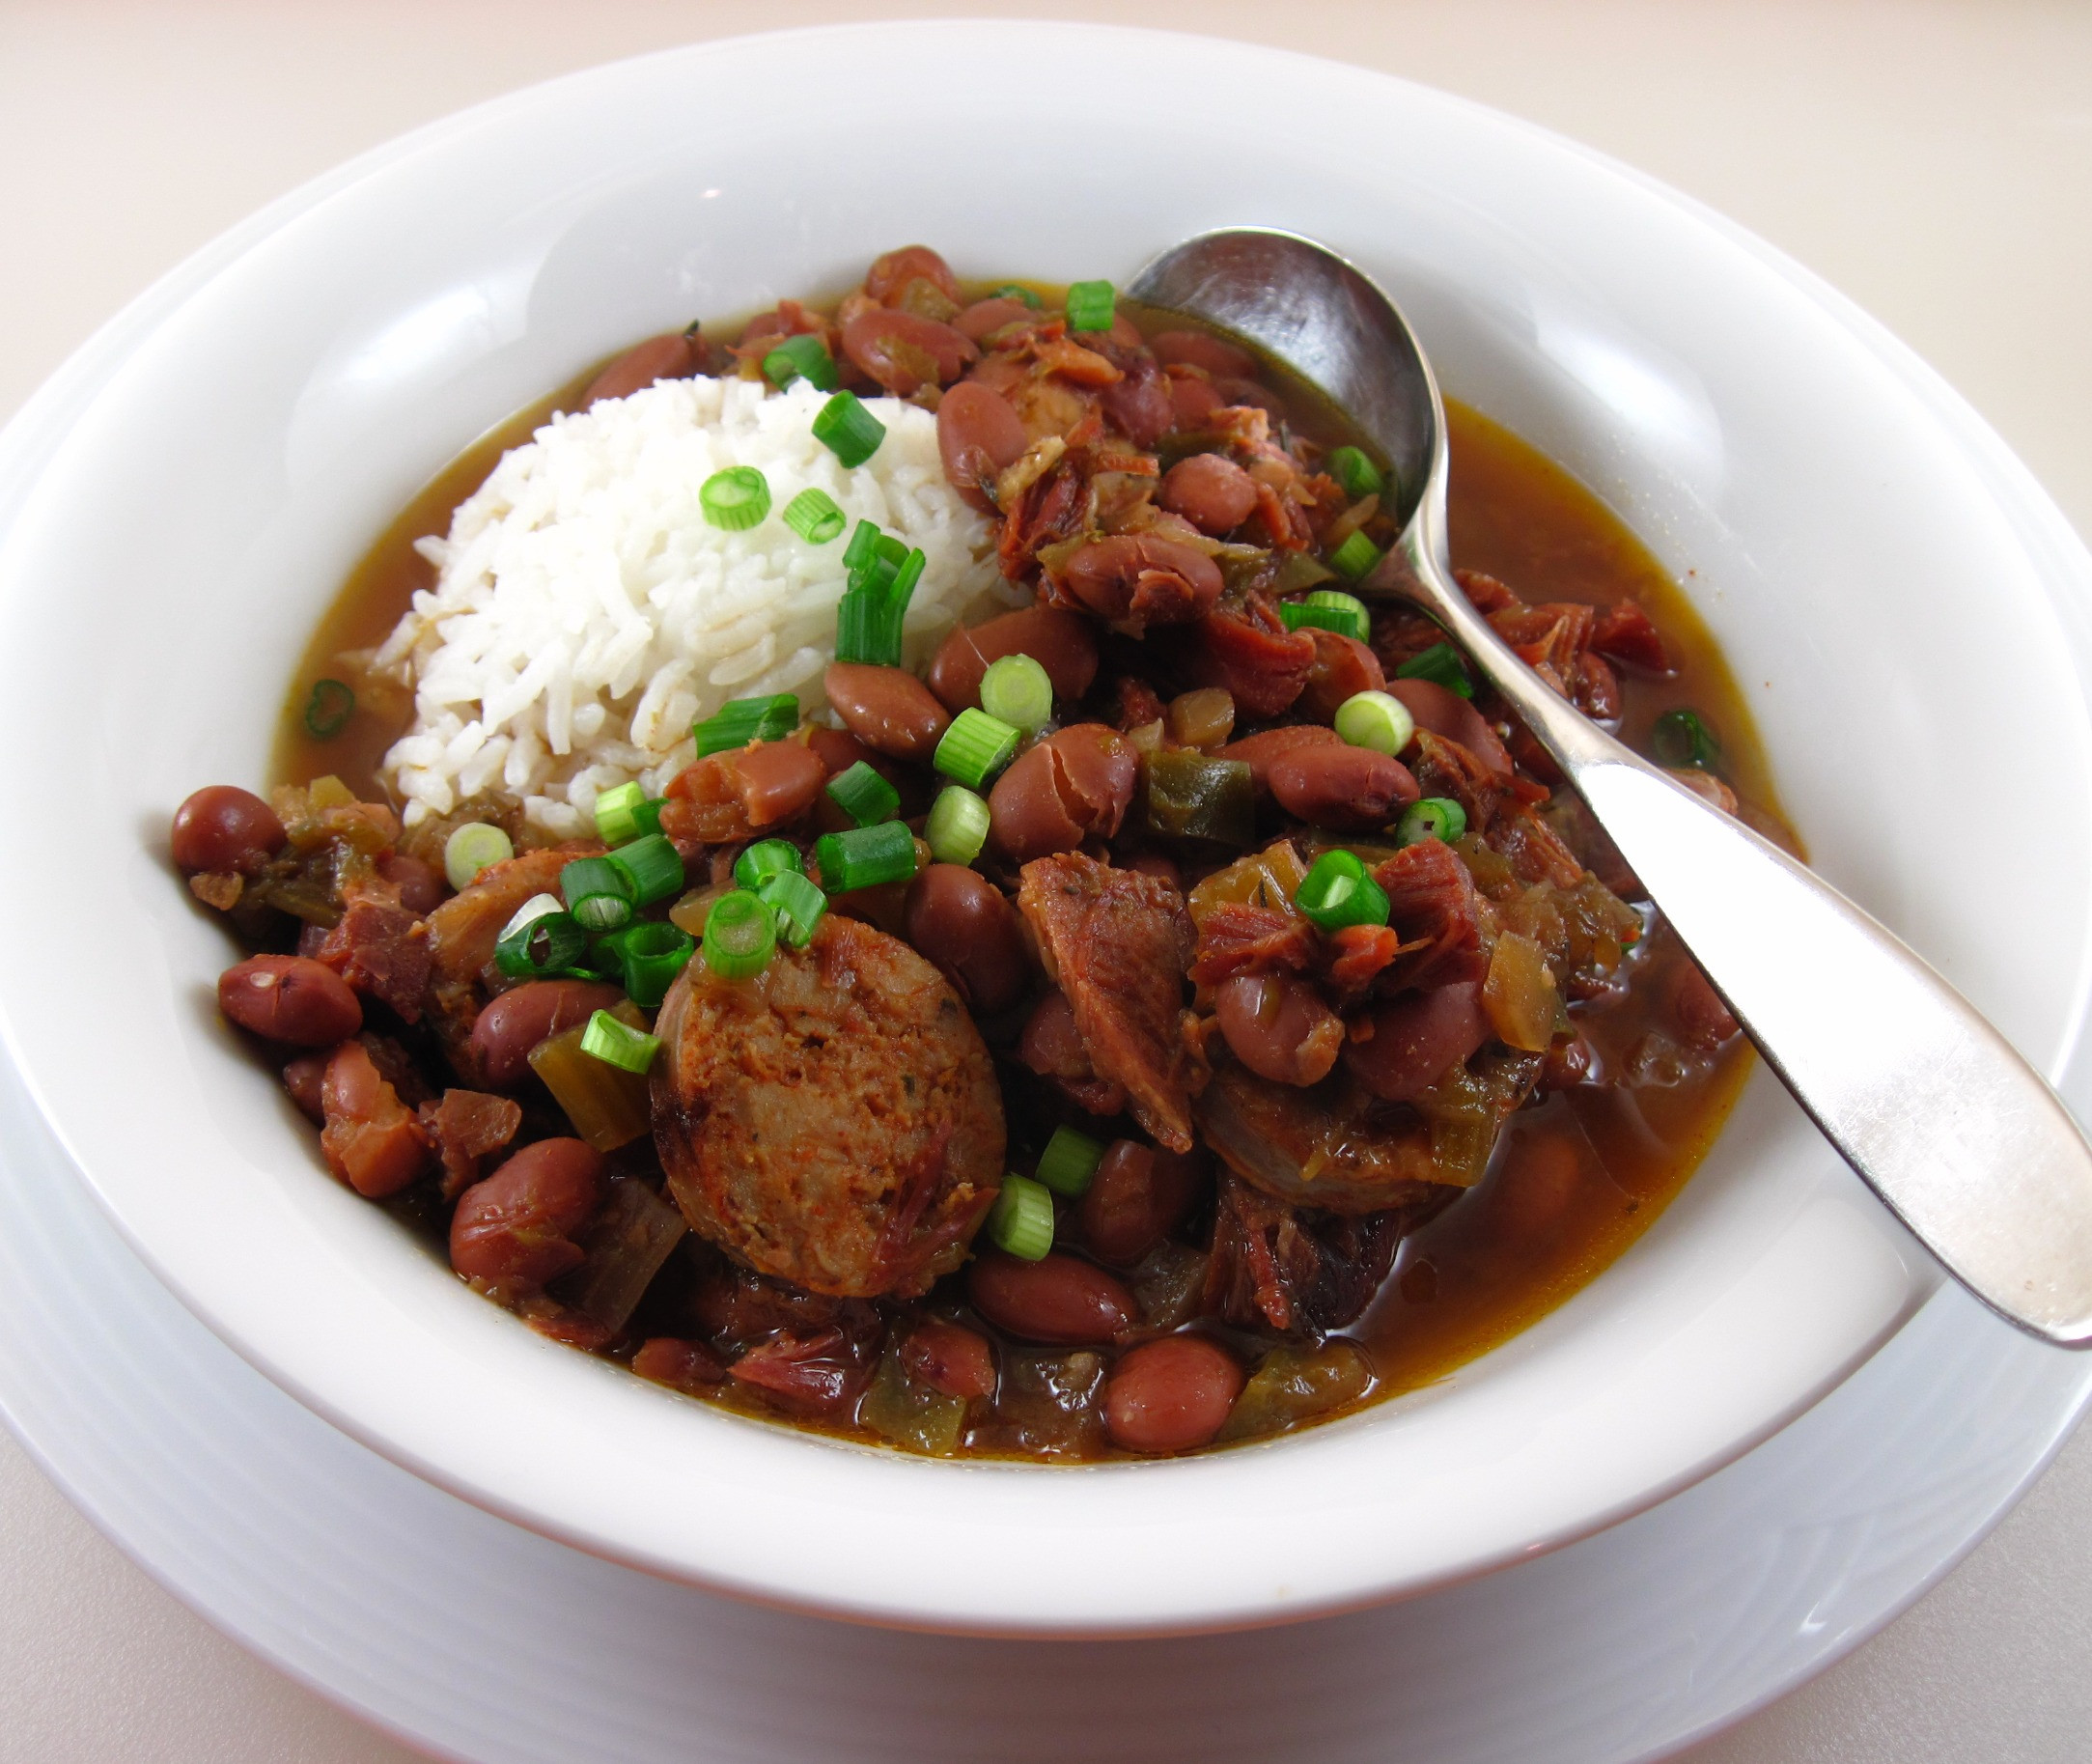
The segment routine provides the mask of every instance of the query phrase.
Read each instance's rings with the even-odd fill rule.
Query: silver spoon
[[[1909,947],[1797,860],[1670,778],[1582,716],[1519,658],[1451,580],[1447,545],[1445,420],[1437,379],[1405,319],[1373,281],[1323,246],[1284,232],[1235,228],[1202,235],[1154,259],[1127,289],[1130,298],[1195,316],[1259,346],[1328,394],[1387,455],[1409,518],[1398,544],[1359,587],[1367,594],[1407,597],[1431,614],[1553,756],[1780,1078],[1851,1165],[1957,1278],[2002,1316],[2037,1336],[2071,1347],[2092,1346],[2092,1147],[2048,1084],[1968,1003]]]

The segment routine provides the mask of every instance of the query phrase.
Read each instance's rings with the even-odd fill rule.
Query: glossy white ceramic
[[[1760,1080],[1688,1193],[1617,1268],[1520,1340],[1434,1390],[1300,1439],[1186,1463],[1067,1471],[930,1464],[828,1445],[693,1406],[527,1334],[322,1174],[305,1129],[214,1017],[209,986],[226,949],[164,867],[165,814],[200,781],[258,778],[287,670],[320,604],[400,501],[477,431],[629,337],[844,282],[877,250],[920,237],[969,271],[1124,275],[1160,242],[1227,220],[1269,221],[1322,237],[1376,272],[1408,308],[1449,387],[1557,456],[1623,511],[1694,592],[1752,694],[1791,810],[1828,875],[1915,944],[2051,1071],[2079,1024],[2086,983],[2088,725],[2057,609],[2092,574],[2061,518],[1968,410],[1880,330],[1766,247],[1631,174],[1505,118],[1363,71],[1212,42],[1054,26],[890,25],[710,45],[564,79],[420,132],[285,201],[176,272],[87,349],[0,437],[0,742],[54,759],[16,786],[19,824],[66,829],[66,929],[0,950],[0,1022],[39,1105],[133,1245],[203,1319],[280,1384],[394,1460],[529,1526],[672,1576],[881,1621],[987,1630],[1092,1633],[1248,1624],[1419,1589],[1576,1538],[1710,1471],[1796,1414],[1862,1360],[1930,1291],[1932,1275],[1776,1089]],[[1246,159],[1225,113],[1152,121],[1134,97],[1162,58],[1219,91],[1249,81],[1292,124]],[[1941,832],[1978,793],[1994,824],[2044,826],[2045,862],[1990,868],[1979,913]],[[0,899],[17,926],[50,922],[49,873],[19,863],[0,871]],[[1022,65],[1059,94],[1049,130],[1011,115],[1009,70]],[[902,70],[947,95],[935,111],[890,102]]]

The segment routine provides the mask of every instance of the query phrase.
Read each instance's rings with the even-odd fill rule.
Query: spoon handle
[[[1446,576],[1442,508],[1426,504],[1376,584],[1423,602],[1560,765],[1774,1071],[1851,1165],[1969,1290],[2015,1325],[2060,1345],[2092,1346],[2092,1147],[2047,1082],[1980,1014],[1905,943],[1793,857],[1675,781],[1586,719],[1528,668]]]

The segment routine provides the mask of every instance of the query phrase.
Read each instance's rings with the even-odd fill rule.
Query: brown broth
[[[1575,1090],[1548,1097],[1513,1116],[1483,1183],[1404,1243],[1395,1276],[1349,1334],[1367,1352],[1375,1386],[1354,1408],[1441,1379],[1536,1321],[1588,1283],[1636,1240],[1682,1187],[1723,1126],[1750,1070],[1751,1054],[1740,1038],[1713,1058],[1671,1057],[1660,1083]],[[1658,681],[1622,667],[1624,739],[1645,752],[1652,719],[1667,709],[1689,704],[1718,729],[1728,774],[1754,824],[1790,843],[1749,713],[1703,621],[1651,553],[1602,501],[1558,465],[1481,413],[1449,400],[1451,548],[1455,564],[1497,576],[1527,602],[1640,600],[1681,663],[1675,676]],[[353,571],[316,630],[290,687],[269,770],[272,783],[303,783],[331,772],[362,796],[380,795],[375,770],[386,749],[411,723],[411,701],[397,686],[367,677],[363,663],[434,575],[414,542],[447,530],[452,511],[480,486],[496,462],[587,384],[586,375],[477,439],[414,497]],[[1635,1058],[1664,1068],[1663,1050],[1649,1044],[1663,969],[1685,956],[1663,927],[1630,958],[1642,976],[1627,997],[1578,1012],[1579,1025],[1614,1073]],[[346,679],[358,694],[349,726],[330,740],[314,739],[301,718],[316,680]],[[770,1414],[728,1386],[719,1401]],[[877,1443],[866,1428],[811,1425]],[[1310,434],[1327,428],[1310,410],[1297,410]]]

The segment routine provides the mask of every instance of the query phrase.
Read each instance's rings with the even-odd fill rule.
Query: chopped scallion
[[[1353,695],[1338,708],[1333,720],[1336,733],[1347,743],[1390,756],[1398,755],[1409,745],[1414,732],[1413,716],[1402,702],[1385,691],[1370,690]]]
[[[975,791],[1011,762],[1021,738],[1019,729],[978,709],[966,708],[948,725],[933,755],[934,769]]]
[[[879,543],[881,537],[881,530],[874,521],[860,518],[844,553],[842,561],[847,572],[855,573],[865,568],[879,555]]]
[[[846,469],[861,465],[877,452],[885,434],[885,428],[852,392],[837,391],[816,416],[811,427],[814,438],[829,448]]]
[[[1391,903],[1355,854],[1340,848],[1324,852],[1310,868],[1296,891],[1295,903],[1303,914],[1325,931],[1335,931],[1351,925],[1386,925]]]
[[[1017,299],[1035,311],[1043,307],[1042,297],[1033,291],[1018,284],[1009,283],[993,289],[990,297]]]
[[[1430,647],[1394,669],[1396,678],[1425,680],[1470,699],[1473,694],[1473,687],[1463,658],[1450,643],[1440,642]]]
[[[619,930],[631,919],[633,907],[632,880],[623,868],[606,857],[587,857],[567,864],[560,873],[559,886],[570,912],[585,930],[599,933]]]
[[[605,1010],[598,1010],[591,1018],[582,1035],[579,1048],[583,1053],[627,1072],[645,1075],[662,1046],[657,1037],[628,1025]]]
[[[970,865],[984,848],[992,819],[987,801],[963,786],[950,785],[943,789],[932,806],[923,833],[936,862]]]
[[[356,704],[355,693],[346,683],[330,678],[322,678],[314,684],[301,718],[307,731],[316,740],[330,740],[342,733],[353,714]]]
[[[889,821],[868,826],[823,835],[816,842],[815,854],[823,891],[831,896],[883,883],[908,880],[916,873],[916,856],[913,838],[905,823]]]
[[[1369,638],[1370,619],[1367,607],[1355,597],[1340,591],[1319,589],[1296,601],[1281,601],[1277,607],[1288,630],[1310,627],[1328,630],[1362,642]]]
[[[988,714],[1028,735],[1037,735],[1052,714],[1052,681],[1040,661],[1019,652],[998,658],[988,665],[980,686],[981,709]]]
[[[723,979],[742,979],[763,971],[773,954],[776,938],[775,917],[770,908],[754,893],[736,889],[715,900],[707,918],[701,942],[706,965]]]
[[[599,835],[608,846],[621,845],[647,832],[658,832],[658,807],[649,803],[640,783],[632,781],[598,794],[593,813]],[[652,826],[646,824],[645,811],[651,809]]]
[[[836,364],[820,337],[810,334],[800,334],[783,340],[765,355],[762,365],[765,376],[780,390],[802,378],[818,389],[833,392],[839,384]]]
[[[1384,555],[1361,531],[1354,531],[1347,537],[1328,560],[1330,567],[1345,579],[1355,582],[1367,575]]]
[[[759,896],[775,913],[778,936],[791,947],[801,948],[810,940],[826,910],[826,897],[819,886],[795,869],[773,873],[759,886]]]
[[[1464,808],[1456,800],[1444,798],[1425,798],[1409,805],[1397,823],[1395,834],[1397,844],[1406,847],[1429,838],[1436,838],[1448,843],[1459,838],[1465,832],[1467,823]]]
[[[699,493],[702,511],[710,524],[727,531],[742,531],[760,524],[769,510],[771,497],[767,480],[759,468],[740,464],[715,472],[702,484]]]
[[[1036,1178],[1039,1183],[1069,1199],[1078,1199],[1089,1188],[1107,1149],[1102,1142],[1064,1125],[1055,1129],[1039,1160]]]
[[[695,950],[695,939],[685,931],[670,923],[651,922],[632,926],[615,938],[624,989],[634,1003],[649,1009],[656,1008]]]
[[[990,1240],[1008,1253],[1024,1261],[1041,1261],[1053,1246],[1054,1216],[1050,1192],[1037,1181],[1015,1175],[1006,1175],[986,1227]]]
[[[653,833],[628,843],[610,853],[607,861],[619,868],[629,885],[629,897],[635,907],[644,907],[682,893],[685,882],[683,861],[673,843],[662,834]]]
[[[866,761],[858,761],[846,770],[830,780],[826,786],[826,794],[861,827],[891,820],[899,811],[901,798],[893,786]]]
[[[761,841],[746,848],[735,861],[734,878],[744,889],[757,890],[772,876],[782,872],[803,873],[803,863],[798,850],[788,841],[773,838]]]
[[[847,518],[840,508],[828,494],[817,487],[809,487],[793,497],[783,510],[783,518],[788,526],[803,540],[812,545],[825,545],[840,537],[847,524]]]
[[[587,972],[580,966],[588,952],[589,934],[572,915],[556,907],[539,912],[524,920],[520,911],[497,941],[495,955],[497,968],[505,975],[521,980]]]
[[[782,739],[796,728],[800,713],[797,698],[789,694],[728,700],[712,716],[695,724],[692,731],[700,757],[747,745],[751,742]]]
[[[1356,446],[1345,445],[1332,450],[1326,462],[1328,469],[1351,498],[1355,500],[1369,494],[1380,494],[1386,490],[1386,479],[1370,457]]]
[[[1092,280],[1074,283],[1068,289],[1065,311],[1069,330],[1082,332],[1103,332],[1112,329],[1115,314],[1115,289],[1108,280]]]
[[[1652,729],[1652,744],[1659,759],[1666,766],[1714,771],[1719,768],[1722,756],[1719,742],[1708,723],[1693,710],[1681,708],[1664,713],[1656,719]]]
[[[514,846],[509,836],[502,828],[487,823],[465,823],[454,829],[445,841],[443,858],[446,878],[453,889],[461,891],[477,880],[480,873],[491,865],[514,857]]]

